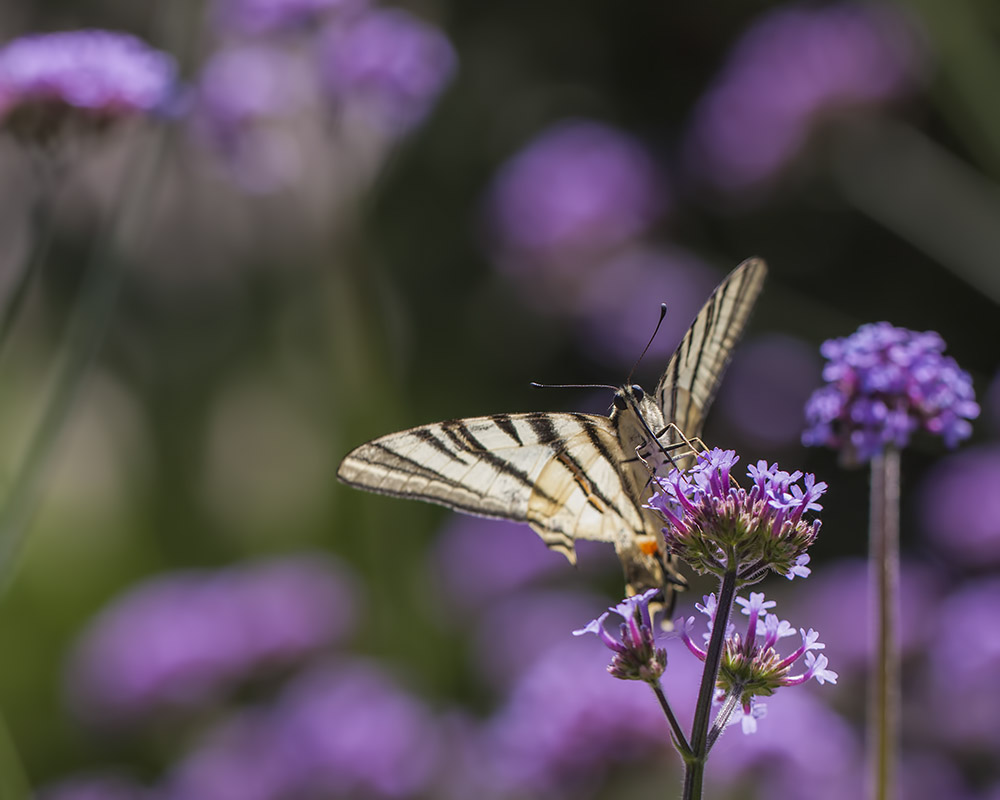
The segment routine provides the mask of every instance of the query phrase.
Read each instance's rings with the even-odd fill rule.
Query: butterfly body
[[[664,468],[671,446],[683,443],[678,428],[687,438],[699,437],[707,410],[763,284],[766,268],[763,261],[754,258],[743,263],[719,286],[696,317],[652,394],[628,383],[617,390],[609,416],[568,412],[511,413],[451,420],[388,434],[358,447],[344,458],[337,477],[347,484],[375,492],[430,501],[461,512],[527,522],[546,544],[575,563],[575,540],[582,539],[611,543],[622,562],[629,593],[658,588],[669,608],[675,590],[686,584],[674,566],[661,533],[662,518],[643,506],[650,496],[650,468]]]

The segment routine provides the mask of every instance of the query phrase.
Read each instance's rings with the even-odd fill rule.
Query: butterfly
[[[469,514],[526,522],[550,548],[576,563],[575,541],[588,540],[612,543],[622,564],[629,595],[655,588],[669,618],[676,590],[687,586],[666,548],[660,516],[643,506],[651,494],[651,468],[670,460],[685,465],[666,454],[701,434],[706,414],[765,280],[767,265],[757,258],[744,261],[714,290],[675,351],[652,394],[633,383],[617,389],[609,416],[567,412],[502,413],[433,423],[381,436],[354,449],[343,459],[336,476],[345,484],[379,493],[430,501]]]

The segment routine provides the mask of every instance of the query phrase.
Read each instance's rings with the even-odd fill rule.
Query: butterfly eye
[[[624,411],[627,407],[627,402],[624,396],[621,392],[615,394],[613,402],[614,407],[620,411]]]
[[[641,386],[637,384],[633,384],[630,388],[637,401],[641,401],[644,397],[645,393]]]

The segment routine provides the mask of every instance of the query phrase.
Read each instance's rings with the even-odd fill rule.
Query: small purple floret
[[[941,436],[949,448],[971,435],[971,422],[980,414],[969,373],[960,369],[953,358],[943,355],[945,343],[936,332],[915,332],[882,322],[863,325],[851,336],[824,342],[820,351],[828,360],[823,375],[828,384],[815,392],[806,405],[807,428],[802,438],[805,445],[824,445],[840,450],[845,463],[861,463],[882,452],[886,446],[906,447],[914,431],[922,430]]]
[[[614,677],[624,680],[641,680],[655,684],[666,667],[666,650],[655,646],[655,636],[648,604],[658,589],[649,589],[645,593],[627,598],[579,630],[573,632],[577,636],[593,632],[614,654],[607,671]],[[618,640],[603,627],[611,611],[624,619],[620,626]]]

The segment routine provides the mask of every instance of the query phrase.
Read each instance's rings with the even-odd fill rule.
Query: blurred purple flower
[[[937,463],[923,479],[923,490],[918,493],[919,513],[918,517],[926,535],[948,559],[964,566],[973,568],[1000,565],[1000,446],[990,445],[954,455]]]
[[[764,335],[745,342],[737,349],[715,404],[745,439],[760,446],[798,445],[801,434],[801,410],[820,378],[820,360],[812,346],[797,338],[781,335]]]
[[[444,594],[442,605],[451,612],[450,616],[480,610],[484,604],[511,592],[536,579],[566,570],[567,565],[563,556],[549,549],[527,525],[501,520],[455,515],[438,536],[430,556],[430,568]]]
[[[331,12],[352,12],[364,7],[367,0],[216,0],[213,14],[217,27],[221,32],[256,35],[306,27],[315,23]]]
[[[806,406],[807,428],[802,437],[805,445],[824,445],[840,450],[842,460],[849,464],[866,462],[889,445],[901,448],[907,446],[911,434],[919,428],[941,436],[950,448],[971,434],[971,420],[979,415],[970,376],[958,367],[954,359],[943,355],[945,343],[937,332],[919,333],[881,322],[862,325],[852,336],[825,341],[820,351],[828,361],[822,372],[826,385],[813,393]]]
[[[234,179],[247,190],[265,192],[287,184],[294,179],[301,165],[298,150],[281,125],[306,110],[318,99],[317,79],[308,63],[297,52],[272,43],[254,42],[227,47],[214,54],[203,68],[194,93],[191,120],[193,132],[227,164]]]
[[[822,631],[830,651],[836,653],[838,668],[842,673],[849,670],[862,671],[872,657],[872,634],[869,629],[871,614],[871,581],[866,560],[861,559],[841,559],[827,564],[809,579],[808,586],[798,586],[788,601],[794,602],[799,613]],[[926,621],[938,605],[941,591],[939,575],[934,571],[917,563],[904,561],[900,573],[900,637],[903,655],[912,655],[926,645],[931,630]]]
[[[936,738],[968,752],[994,758],[1000,747],[1000,686],[996,679],[1000,669],[1000,580],[989,578],[963,585],[937,607],[937,619],[929,618],[923,623],[934,632],[933,646],[929,649],[928,681],[924,701],[926,705],[923,717],[926,725]]]
[[[93,774],[76,776],[42,787],[35,796],[37,800],[152,800],[154,793],[125,777],[108,774]]]
[[[571,305],[588,352],[614,366],[631,365],[642,351],[654,329],[661,301],[668,304],[667,315],[643,362],[663,366],[680,340],[703,302],[718,282],[714,271],[694,255],[675,248],[668,249],[631,248],[597,265],[574,297],[564,294],[563,302]]]
[[[567,631],[571,629],[602,603],[601,599],[591,594],[539,589],[525,589],[495,600],[485,611],[473,629],[472,657],[474,671],[496,688],[506,690],[557,643],[564,639]]]
[[[887,102],[906,94],[918,80],[923,54],[908,19],[889,6],[843,3],[817,7],[781,7],[766,14],[736,43],[725,67],[696,107],[684,144],[686,162],[702,181],[723,192],[734,193],[754,188],[771,178],[801,151],[818,116],[832,109]]]
[[[12,41],[0,49],[0,123],[26,137],[49,138],[68,121],[80,122],[90,127],[98,127],[117,119],[160,110],[170,98],[175,88],[176,65],[171,57],[150,47],[134,36],[102,30],[81,30],[64,32],[28,35]]]
[[[226,688],[261,671],[291,665],[345,637],[355,624],[357,587],[353,578],[344,568],[318,556],[304,556],[213,572],[186,572],[157,577],[126,593],[100,614],[78,644],[68,672],[70,696],[79,713],[96,724],[132,724],[157,711],[172,708],[192,708],[216,698]]]
[[[712,750],[711,767],[706,771],[711,796],[723,795],[722,786],[736,785],[751,778],[756,778],[757,796],[780,798],[784,800],[839,800],[863,795],[863,763],[860,742],[851,726],[808,691],[781,692],[769,699],[767,721],[754,736],[722,736]]]
[[[394,798],[413,797],[425,791],[436,770],[439,744],[434,720],[423,704],[403,691],[377,665],[360,663],[318,666],[295,680],[270,709],[242,715],[216,731],[174,771],[167,781],[166,798],[182,800],[286,800],[303,797],[343,797]]]
[[[395,135],[406,132],[422,120],[455,73],[457,62],[455,51],[446,36],[437,28],[400,9],[380,9],[367,12],[353,19],[332,24],[325,32],[321,46],[321,79],[333,101],[348,111],[355,111],[384,133]]]
[[[664,206],[664,192],[656,178],[656,167],[643,147],[630,136],[608,125],[588,120],[566,120],[545,130],[502,166],[493,183],[487,201],[489,223],[501,263],[515,272],[533,273],[539,261],[547,262],[547,266],[576,273],[580,256],[601,255],[645,231]]]
[[[465,796],[504,797],[585,797],[593,790],[606,770],[615,763],[634,761],[669,751],[669,728],[658,706],[646,688],[630,682],[609,680],[602,667],[606,662],[606,650],[588,636],[555,646],[522,677],[505,707],[481,730],[481,737],[475,744],[479,753],[474,783]]]

